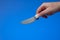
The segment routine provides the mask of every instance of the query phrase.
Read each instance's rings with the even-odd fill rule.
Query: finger
[[[43,11],[39,13],[39,16],[41,16],[52,13],[52,11],[51,13],[52,9],[48,8]]]
[[[40,6],[37,10],[37,14],[38,14],[45,9],[46,9],[45,6]]]
[[[50,16],[54,14],[55,13],[50,13],[45,15]]]
[[[49,18],[45,15],[41,16],[44,18]]]

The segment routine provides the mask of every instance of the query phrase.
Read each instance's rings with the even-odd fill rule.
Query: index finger
[[[47,8],[44,7],[46,6],[41,6],[37,9],[36,13],[38,14]]]

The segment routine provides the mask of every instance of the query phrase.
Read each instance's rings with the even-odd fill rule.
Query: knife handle
[[[34,16],[37,18],[41,17],[37,14]]]
[[[40,16],[37,14],[35,16],[36,20],[38,20]]]

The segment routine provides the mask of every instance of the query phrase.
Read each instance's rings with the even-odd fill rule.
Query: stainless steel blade
[[[31,18],[25,20],[20,23],[24,24],[28,24],[33,22],[37,19],[35,17],[31,17]]]
[[[24,24],[28,24],[34,22],[34,21],[39,19],[39,18],[38,14],[36,15],[35,16],[28,19],[22,21],[21,23]]]

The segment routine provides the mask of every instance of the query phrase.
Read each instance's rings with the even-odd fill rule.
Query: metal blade
[[[37,19],[35,17],[31,17],[31,18],[25,20],[20,23],[24,24],[28,24],[33,22]]]

